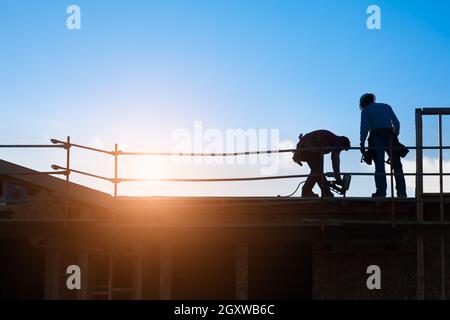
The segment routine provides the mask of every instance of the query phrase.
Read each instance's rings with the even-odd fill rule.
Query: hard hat
[[[361,110],[368,105],[362,106],[367,103],[366,101],[370,98],[374,103],[376,99],[376,96],[372,93],[364,93],[360,98],[359,106],[360,110]]]

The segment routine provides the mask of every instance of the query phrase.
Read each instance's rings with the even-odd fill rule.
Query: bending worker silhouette
[[[296,152],[294,153],[293,160],[301,166],[303,161],[309,165],[311,172],[304,185],[302,191],[302,197],[319,197],[312,190],[315,184],[317,183],[321,189],[322,195],[324,197],[334,197],[330,189],[330,184],[324,176],[324,154],[331,153],[332,164],[335,177],[336,183],[342,185],[343,183],[340,174],[340,153],[343,149],[347,151],[350,147],[350,142],[348,138],[344,136],[337,136],[332,132],[325,130],[318,130],[299,137],[300,140],[297,146]]]
[[[376,103],[376,98],[374,94],[369,93],[361,96],[360,101],[361,118],[360,135],[361,145],[360,143],[361,152],[365,158],[368,156],[367,152],[369,152],[369,158],[373,158],[375,165],[375,177],[376,191],[371,197],[385,197],[387,186],[385,172],[385,152],[388,153],[395,175],[396,188],[398,197],[406,197],[406,188],[402,165],[400,158],[401,154],[398,149],[401,145],[398,140],[398,136],[400,132],[400,123],[390,105],[382,103]],[[365,140],[370,130],[370,135],[368,141],[369,148],[373,148],[366,152],[365,145]]]

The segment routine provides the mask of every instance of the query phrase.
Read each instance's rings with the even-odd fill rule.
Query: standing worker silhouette
[[[319,197],[312,190],[316,182],[319,186],[323,197],[334,197],[330,189],[330,184],[324,176],[324,155],[331,152],[332,165],[337,185],[344,185],[340,173],[340,153],[343,149],[347,151],[350,147],[350,142],[348,138],[344,136],[338,136],[327,130],[317,130],[304,135],[300,135],[299,139],[300,139],[293,157],[294,162],[295,162],[302,166],[302,161],[306,161],[311,170],[311,172],[304,184],[302,191],[302,197]]]
[[[370,130],[370,135],[368,141],[368,145],[370,149],[370,153],[375,163],[375,176],[376,192],[372,194],[372,197],[385,197],[387,186],[385,172],[385,152],[388,153],[395,175],[396,189],[398,197],[406,197],[406,185],[399,153],[395,147],[399,147],[398,137],[400,130],[400,123],[390,105],[382,103],[376,103],[376,96],[370,92],[360,97],[361,122],[360,129],[360,138],[361,142],[360,147],[361,152],[365,157],[365,141]]]

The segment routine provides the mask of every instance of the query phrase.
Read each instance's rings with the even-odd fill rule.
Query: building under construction
[[[443,171],[443,150],[449,148],[442,145],[442,118],[450,113],[450,109],[416,109],[416,173],[416,197],[401,199],[391,198],[381,199],[359,198],[312,199],[265,197],[156,197],[142,198],[117,196],[117,186],[126,180],[118,178],[118,159],[123,153],[116,148],[109,153],[115,158],[114,178],[109,179],[114,185],[114,194],[110,195],[70,182],[70,174],[80,172],[70,167],[70,149],[80,146],[67,141],[52,141],[67,153],[66,167],[54,166],[55,172],[39,172],[0,160],[0,192],[2,200],[0,208],[0,297],[4,299],[446,299],[450,294],[450,263],[446,264],[450,251],[449,235],[450,195],[444,193],[443,177],[450,174]],[[422,117],[433,114],[439,118],[439,146],[422,146]],[[423,173],[423,150],[428,148],[439,150],[439,173]],[[81,290],[69,290],[66,285],[67,269],[72,264],[81,268]],[[369,290],[367,286],[367,266],[376,265],[381,268],[381,290]],[[423,193],[423,178],[426,174],[439,176],[439,194]],[[7,146],[2,147],[49,147],[53,146]],[[56,178],[54,174],[61,174],[65,179]]]

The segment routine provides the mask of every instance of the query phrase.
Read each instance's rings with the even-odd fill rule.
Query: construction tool
[[[346,193],[349,189],[351,181],[351,175],[349,174],[344,174],[342,180],[342,185],[337,183],[336,180],[331,181],[330,184],[330,189],[334,192],[345,197]],[[333,172],[329,172],[325,174],[328,177],[334,177],[334,173]]]

